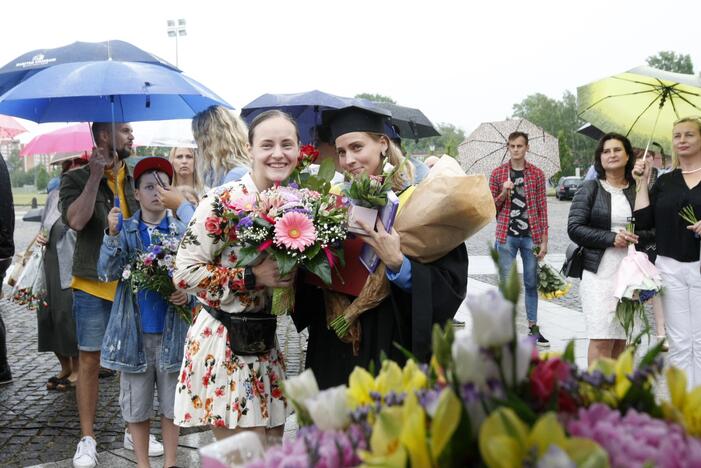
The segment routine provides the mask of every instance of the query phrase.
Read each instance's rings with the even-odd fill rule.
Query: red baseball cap
[[[174,171],[172,166],[168,159],[155,156],[150,157],[146,157],[138,161],[133,171],[133,178],[136,182],[144,173],[152,171],[159,171],[167,174],[171,183],[173,179]]]

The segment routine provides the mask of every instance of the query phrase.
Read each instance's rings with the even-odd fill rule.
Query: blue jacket
[[[139,231],[140,210],[124,222],[122,229],[118,236],[104,235],[97,267],[98,275],[101,281],[109,281],[120,280],[116,292],[102,344],[101,355],[101,366],[112,369],[129,373],[142,373],[146,371],[147,363],[143,343],[143,333],[138,304],[129,282],[122,280],[122,273],[125,267],[139,253],[144,251]],[[161,370],[167,372],[178,371],[182,363],[185,339],[187,334],[188,326],[178,315],[173,307],[169,307],[165,320],[159,366]],[[169,216],[168,223],[178,236],[182,236],[185,230],[184,224]]]

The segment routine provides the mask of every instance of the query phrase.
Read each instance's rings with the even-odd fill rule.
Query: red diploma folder
[[[322,280],[315,275],[308,272],[305,276],[306,282],[320,287],[355,296],[359,295],[364,285],[369,274],[367,268],[360,262],[361,250],[365,244],[360,238],[346,239],[343,243],[345,262],[345,267],[336,266],[332,271],[332,283],[330,286],[325,284]]]

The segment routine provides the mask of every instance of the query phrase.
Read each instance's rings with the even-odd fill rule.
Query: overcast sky
[[[399,104],[421,108],[433,122],[451,122],[469,133],[482,121],[499,120],[511,115],[512,105],[536,91],[558,99],[566,89],[576,93],[577,86],[644,64],[647,57],[665,49],[690,54],[697,73],[701,67],[701,41],[699,37],[701,1],[537,1],[480,0],[469,2],[434,0],[259,1],[171,1],[151,0],[35,2],[12,1],[4,5],[0,41],[0,66],[30,50],[62,46],[75,41],[124,40],[175,63],[175,40],[166,36],[166,19],[186,18],[187,36],[179,40],[179,65],[184,72],[212,89],[238,109],[263,93],[290,93],[316,89],[348,97],[365,91],[392,96]]]

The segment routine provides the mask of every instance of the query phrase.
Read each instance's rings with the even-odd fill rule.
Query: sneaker
[[[73,458],[73,468],[94,468],[97,464],[97,459],[96,442],[94,438],[89,436],[85,436],[80,441],[77,447],[77,449]]]
[[[465,328],[465,323],[466,322],[455,319],[453,319],[452,322],[452,324],[454,328]]]
[[[537,337],[537,343],[536,341],[537,346],[543,347],[547,347],[550,345],[549,340],[548,340],[541,334],[538,326],[536,325],[531,325],[529,331],[529,336],[533,336]]]
[[[158,441],[154,435],[150,434],[149,437],[149,444],[148,457],[157,457],[163,455],[164,451],[163,445]],[[133,441],[132,436],[129,432],[125,430],[124,441],[124,448],[131,451],[134,451],[134,445]]]

